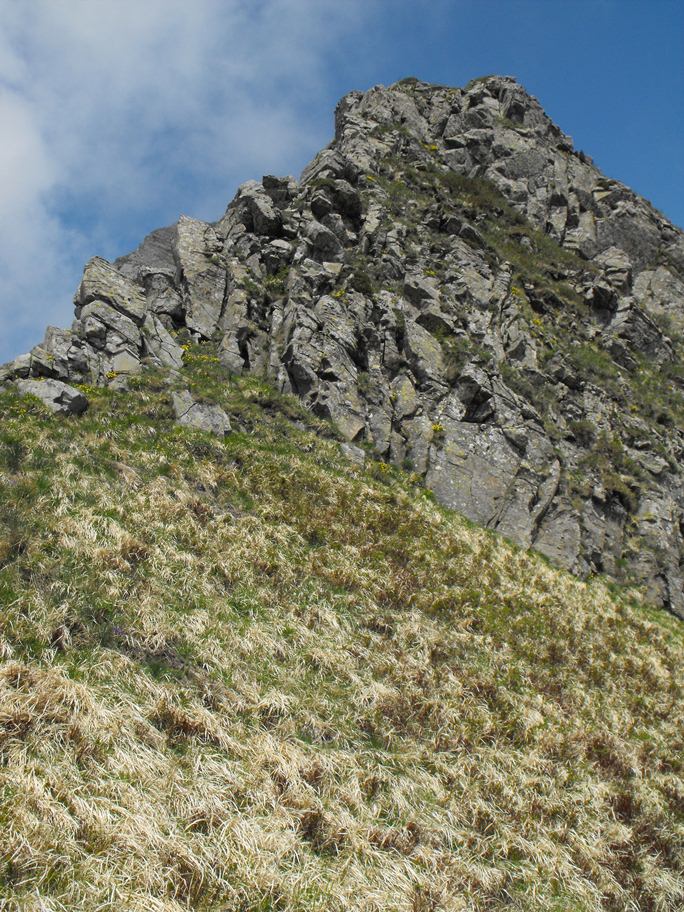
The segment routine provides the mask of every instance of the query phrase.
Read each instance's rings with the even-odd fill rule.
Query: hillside
[[[243,185],[214,225],[184,217],[112,264],[96,256],[85,266],[71,329],[48,328],[44,342],[0,369],[0,911],[127,910],[443,912],[676,912],[684,900],[684,235],[641,197],[602,174],[513,79],[488,76],[459,89],[410,80],[345,96],[336,110],[335,138],[296,179],[270,176]]]
[[[475,910],[676,910],[684,901],[683,630],[678,620],[611,593],[600,580],[585,584],[439,506],[415,476],[370,459],[364,468],[342,457],[333,429],[256,378],[231,378],[205,346],[187,347],[182,373],[170,379],[153,369],[130,381],[130,391],[85,387],[91,406],[81,418],[52,415],[34,398],[2,393],[0,569],[0,906],[13,910]],[[196,398],[223,406],[233,426],[226,438],[176,425],[171,393],[188,386]]]
[[[243,184],[221,220],[212,225],[183,217],[172,227],[153,232],[134,253],[111,265],[96,257],[87,265],[76,298],[76,320],[71,330],[48,329],[44,342],[0,371],[0,378],[51,377],[72,383],[119,384],[146,361],[177,368],[182,354],[173,333],[187,329],[195,341],[210,341],[231,373],[265,375],[278,391],[296,394],[321,417],[332,419],[349,441],[370,443],[382,460],[417,471],[441,502],[583,577],[594,573],[645,586],[652,601],[684,615],[684,481],[681,468],[684,451],[684,235],[643,199],[597,170],[516,82],[491,76],[457,89],[409,81],[346,96],[336,110],[336,138],[305,170],[300,180],[271,177]]]

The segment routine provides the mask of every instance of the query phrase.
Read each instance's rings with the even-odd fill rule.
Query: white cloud
[[[39,340],[48,321],[69,325],[72,313],[71,298],[84,259],[93,254],[117,255],[138,238],[140,226],[156,227],[155,217],[170,222],[183,210],[198,217],[217,218],[239,182],[272,170],[280,172],[300,165],[330,136],[332,126],[328,95],[330,57],[362,24],[366,14],[361,0],[173,0],[32,0],[0,0],[0,124],[0,316],[5,332],[0,342],[0,362]]]

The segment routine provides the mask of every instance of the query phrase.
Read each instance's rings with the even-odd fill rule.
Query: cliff
[[[300,179],[268,177],[242,185],[221,219],[213,225],[182,217],[176,225],[152,233],[135,252],[110,264],[96,257],[87,265],[76,298],[76,321],[70,330],[49,329],[43,343],[5,368],[0,378],[47,377],[69,382],[120,386],[146,363],[180,369],[183,341],[210,341],[222,363],[233,373],[266,376],[280,391],[297,395],[315,414],[332,420],[348,441],[420,476],[442,503],[583,577],[601,572],[621,583],[643,585],[652,601],[684,615],[683,554],[684,235],[647,202],[618,182],[604,176],[513,79],[487,76],[459,89],[408,81],[349,94],[337,105],[334,141],[306,167]]]

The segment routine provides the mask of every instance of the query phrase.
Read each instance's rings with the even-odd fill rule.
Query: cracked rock
[[[37,398],[52,411],[58,414],[71,415],[80,415],[88,408],[88,401],[85,395],[73,387],[58,380],[48,379],[44,380],[20,379],[15,381],[18,391],[25,395],[31,395]]]
[[[231,432],[230,420],[224,410],[216,405],[196,402],[188,390],[172,393],[172,401],[176,420],[179,425],[211,433],[221,438]]]

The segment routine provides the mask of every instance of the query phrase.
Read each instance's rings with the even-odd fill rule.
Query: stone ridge
[[[48,329],[43,343],[0,370],[0,381],[42,376],[79,383],[118,384],[145,363],[181,368],[183,339],[206,340],[232,373],[257,372],[334,422],[347,440],[370,445],[378,458],[413,469],[443,503],[582,576],[597,573],[645,586],[651,599],[684,617],[684,481],[681,468],[684,446],[684,235],[648,202],[598,170],[514,79],[493,75],[454,89],[409,79],[344,96],[335,111],[335,138],[305,169],[300,180],[268,176],[242,185],[221,219],[213,225],[182,217],[176,225],[150,233],[137,250],[111,264],[97,257],[88,263],[75,300],[76,318],[71,330]]]

